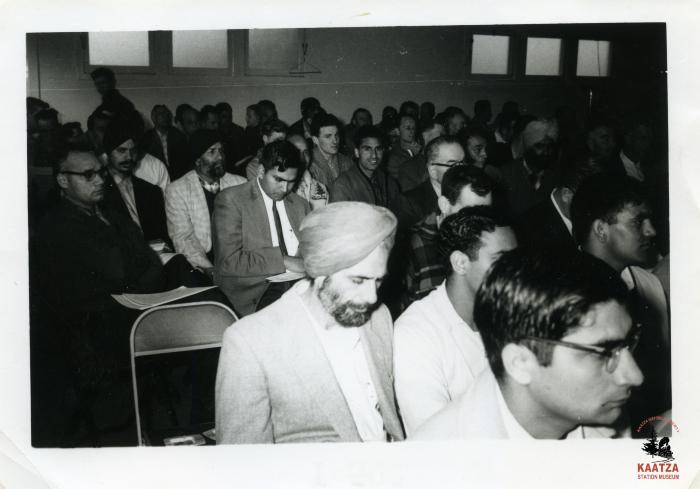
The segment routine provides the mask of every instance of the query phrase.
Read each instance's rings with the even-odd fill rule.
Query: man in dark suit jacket
[[[572,224],[570,214],[570,206],[577,189],[581,182],[590,176],[603,171],[602,167],[591,158],[583,157],[568,165],[563,171],[560,183],[551,193],[549,198],[544,200],[525,213],[517,220],[518,224],[516,228],[519,242],[523,245],[530,245],[539,248],[543,247],[576,250],[577,245],[572,233]]]
[[[425,150],[429,179],[407,192],[400,194],[394,201],[391,207],[399,222],[399,232],[406,230],[432,212],[438,212],[438,196],[440,192],[442,179],[446,170],[455,165],[464,163],[465,153],[460,143],[456,138],[448,136],[440,136],[426,146]]]
[[[299,152],[294,145],[286,141],[276,141],[264,147],[261,160],[265,171],[261,178],[220,191],[215,201],[212,226],[212,236],[215,259],[214,281],[228,297],[239,315],[248,315],[279,298],[287,289],[286,284],[270,283],[266,278],[288,271],[303,272],[301,259],[297,257],[299,227],[303,218],[309,211],[309,204],[292,191],[304,168]]]
[[[172,124],[172,114],[168,108],[164,105],[155,105],[152,110],[151,115],[151,119],[154,125],[153,129],[146,131],[140,141],[140,147],[142,152],[150,154],[164,163],[168,170],[172,182],[190,170],[185,139],[184,135],[175,128]]]
[[[311,139],[311,122],[314,116],[322,109],[319,100],[313,97],[308,97],[301,100],[300,109],[302,117],[300,119],[290,126],[288,133],[290,135],[296,134],[300,135],[306,139]]]
[[[128,217],[137,224],[142,231],[146,241],[161,240],[166,243],[170,243],[167,228],[163,195],[160,188],[133,175],[135,164],[136,147],[129,128],[118,125],[112,125],[107,129],[104,139],[104,146],[108,159],[108,165],[109,175],[106,179],[104,205]]]

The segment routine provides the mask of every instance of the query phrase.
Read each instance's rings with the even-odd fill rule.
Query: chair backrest
[[[138,439],[138,443],[142,445],[142,438],[137,379],[136,374],[136,358],[139,357],[220,347],[225,330],[238,319],[232,310],[221,303],[204,301],[197,302],[157,306],[146,311],[137,318],[131,330],[130,341],[132,380]]]
[[[134,323],[131,334],[131,346],[134,356],[142,356],[215,347],[220,346],[225,329],[237,320],[235,313],[229,308],[217,302],[197,302],[159,306],[145,311]]]

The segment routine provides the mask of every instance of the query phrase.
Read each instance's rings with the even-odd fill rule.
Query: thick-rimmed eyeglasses
[[[621,353],[625,348],[632,354],[638,345],[641,334],[641,324],[635,324],[631,329],[625,339],[613,342],[611,342],[606,346],[587,345],[576,343],[558,340],[528,336],[520,338],[516,341],[536,341],[561,346],[578,350],[597,355],[605,359],[605,368],[608,373],[613,373],[619,364]]]
[[[60,171],[59,173],[79,176],[83,177],[86,181],[90,182],[94,180],[98,174],[102,179],[106,177],[108,171],[106,168],[102,168],[98,170],[92,169],[86,170],[82,172],[67,171]]]
[[[462,160],[460,161],[449,161],[445,163],[440,163],[434,162],[436,163],[431,163],[432,165],[437,166],[451,168],[458,165],[463,165],[466,163]]]

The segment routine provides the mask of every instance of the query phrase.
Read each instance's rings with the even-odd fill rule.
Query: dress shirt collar
[[[570,235],[572,234],[572,221],[564,215],[555,198],[555,193],[558,189],[554,189],[550,195],[550,198],[554,207],[565,225]]]

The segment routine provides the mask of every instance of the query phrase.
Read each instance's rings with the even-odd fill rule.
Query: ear
[[[354,150],[354,154],[357,159],[359,159],[359,152],[358,148],[355,148]]]
[[[56,181],[60,188],[64,189],[68,187],[68,180],[65,174],[60,173],[56,175]]]
[[[457,273],[461,275],[465,275],[469,270],[471,266],[471,262],[468,256],[464,253],[456,250],[451,253],[449,258],[452,269]]]
[[[437,169],[434,165],[430,164],[428,164],[428,171],[429,175],[432,180],[437,180]]]
[[[257,178],[261,178],[264,176],[265,170],[263,165],[261,163],[258,168],[257,174]]]
[[[442,195],[438,197],[438,206],[440,210],[440,212],[443,216],[447,216],[449,212],[451,209],[451,205],[448,199]]]
[[[319,290],[322,285],[324,281],[326,278],[326,276],[320,276],[312,279],[312,284],[314,289]]]
[[[609,226],[606,222],[601,219],[596,219],[593,223],[591,228],[594,237],[599,241],[603,243],[607,242],[608,236],[608,230]]]
[[[314,145],[319,146],[319,140],[317,136],[312,136],[311,138]]]
[[[516,382],[521,385],[527,385],[532,382],[535,370],[540,368],[535,353],[526,347],[515,343],[508,343],[501,352],[501,357],[504,367],[505,372]]]
[[[263,138],[264,145],[266,145],[270,143],[270,136],[264,135],[262,135],[262,140]]]

